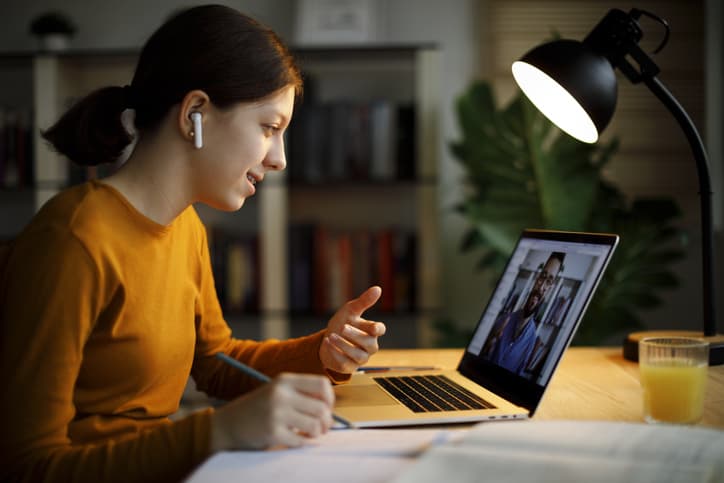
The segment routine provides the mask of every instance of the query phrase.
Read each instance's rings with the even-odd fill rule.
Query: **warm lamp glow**
[[[598,133],[594,124],[588,114],[572,95],[552,78],[539,69],[527,63],[520,61],[515,61],[512,66],[512,73],[519,87],[532,103],[549,119],[562,130],[571,136],[585,143],[595,143],[598,139]]]

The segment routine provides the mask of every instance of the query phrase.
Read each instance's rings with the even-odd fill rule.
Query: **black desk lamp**
[[[617,97],[617,84],[614,68],[618,68],[633,84],[643,82],[672,113],[685,133],[696,161],[700,190],[702,238],[703,298],[704,333],[686,331],[640,332],[629,334],[624,342],[624,358],[638,360],[638,341],[645,336],[660,335],[692,336],[707,339],[710,344],[710,361],[712,365],[724,364],[724,336],[717,334],[715,312],[715,291],[711,200],[712,194],[706,151],[699,134],[687,113],[657,77],[659,69],[638,45],[643,35],[637,19],[644,15],[661,23],[665,28],[665,36],[654,54],[663,48],[669,38],[669,27],[666,21],[646,11],[634,9],[627,13],[617,9],[611,9],[582,42],[570,40],[557,40],[535,47],[512,65],[513,76],[523,92],[540,111],[561,129],[575,138],[588,143],[597,142],[600,133],[608,124],[615,108]]]

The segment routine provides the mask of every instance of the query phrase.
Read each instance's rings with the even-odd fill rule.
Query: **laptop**
[[[618,236],[613,234],[571,232],[527,229],[523,231],[481,316],[456,370],[402,371],[379,373],[355,373],[348,384],[336,386],[335,413],[359,427],[376,427],[474,422],[489,420],[523,419],[532,417],[564,352],[570,343],[601,278],[618,243]]]

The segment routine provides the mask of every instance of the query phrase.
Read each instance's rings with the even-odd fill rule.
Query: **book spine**
[[[292,311],[298,313],[312,312],[319,315],[327,315],[338,309],[346,302],[356,297],[372,285],[380,285],[383,290],[382,298],[375,307],[376,311],[403,313],[413,311],[415,307],[416,238],[414,234],[393,228],[388,228],[374,231],[366,230],[341,230],[321,225],[301,224],[290,228],[290,258],[289,275],[290,305]]]
[[[287,140],[291,182],[316,183],[336,181],[373,181],[384,182],[413,179],[415,175],[416,146],[414,121],[415,117],[414,106],[394,104],[387,99],[368,101],[334,101],[323,103],[312,100],[299,107],[292,121]]]

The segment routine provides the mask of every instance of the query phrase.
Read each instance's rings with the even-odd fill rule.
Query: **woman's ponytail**
[[[124,87],[104,87],[93,92],[73,105],[55,124],[42,133],[42,137],[52,145],[54,149],[77,164],[85,166],[93,166],[116,161],[134,138],[125,128],[121,119],[122,112],[131,106],[130,86]]]

